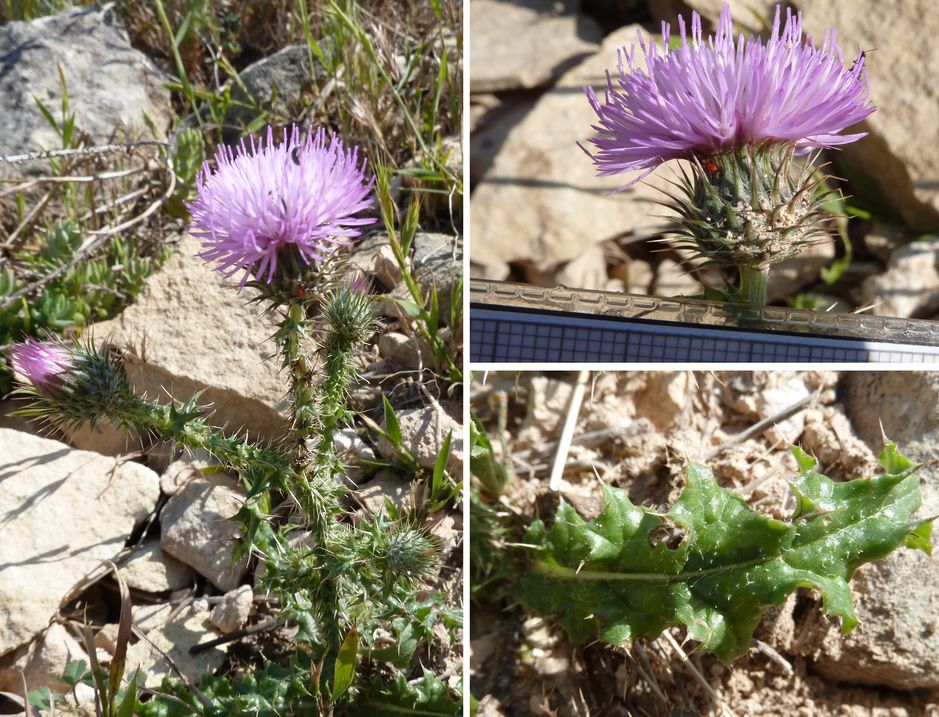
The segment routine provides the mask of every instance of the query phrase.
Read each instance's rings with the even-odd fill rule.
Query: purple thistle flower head
[[[37,388],[58,387],[64,381],[64,376],[74,367],[75,359],[69,348],[59,341],[39,342],[27,337],[24,342],[15,344],[8,351],[9,359],[15,372],[25,377]]]
[[[801,15],[787,10],[785,27],[782,31],[779,5],[768,42],[755,37],[734,39],[729,5],[724,4],[716,34],[703,40],[700,15],[693,13],[690,41],[683,18],[679,17],[681,48],[669,51],[669,24],[663,23],[661,52],[653,40],[638,39],[648,69],[636,67],[635,46],[618,52],[618,89],[609,75],[605,100],[601,103],[590,86],[583,88],[600,122],[593,127],[600,135],[590,140],[597,150],[592,157],[600,176],[636,171],[644,172],[625,186],[632,186],[668,159],[702,157],[741,147],[785,143],[799,152],[853,142],[866,134],[840,134],[845,128],[862,120],[873,112],[862,51],[850,68],[846,68],[833,29],[827,31],[820,49],[803,37]]]
[[[339,247],[361,234],[359,227],[373,223],[375,219],[356,216],[372,204],[371,192],[374,179],[367,179],[365,160],[359,161],[357,146],[347,150],[338,137],[328,135],[324,129],[302,135],[295,124],[290,133],[285,129],[281,143],[275,144],[272,127],[268,127],[266,140],[252,137],[249,149],[243,139],[236,152],[224,145],[216,155],[216,170],[212,172],[207,161],[197,177],[197,197],[187,205],[192,217],[191,232],[201,240],[204,249],[198,254],[228,277],[243,270],[242,287],[250,277],[270,283],[276,273],[280,250],[294,249],[306,265],[322,261]]]

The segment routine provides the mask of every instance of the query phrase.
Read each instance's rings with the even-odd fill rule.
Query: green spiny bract
[[[823,223],[828,214],[823,207],[832,195],[822,179],[815,176],[813,165],[808,161],[798,171],[793,165],[793,150],[789,144],[748,147],[691,161],[691,178],[683,171],[678,183],[682,195],[671,195],[667,205],[677,212],[680,225],[676,241],[689,247],[704,263],[727,267],[745,267],[762,270],[796,255],[827,233]]]
[[[323,315],[328,324],[323,339],[323,348],[325,352],[348,351],[361,347],[375,329],[375,315],[371,298],[367,292],[351,285],[335,288],[327,295],[323,308]]]

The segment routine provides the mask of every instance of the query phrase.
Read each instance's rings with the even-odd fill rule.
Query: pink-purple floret
[[[372,204],[371,192],[374,180],[366,178],[366,161],[359,159],[357,146],[347,150],[337,136],[328,136],[324,129],[308,130],[303,137],[295,125],[289,133],[285,128],[281,142],[275,144],[272,128],[268,127],[265,141],[252,137],[248,148],[243,139],[236,152],[224,145],[215,156],[216,168],[213,173],[207,161],[197,179],[197,196],[187,207],[191,214],[191,233],[201,240],[203,248],[199,255],[228,277],[243,270],[242,287],[250,277],[269,283],[277,270],[279,251],[292,244],[306,264],[321,262],[339,246],[347,244],[361,233],[358,228],[373,223],[375,218],[356,216]]]
[[[734,39],[729,5],[724,5],[716,35],[702,40],[701,18],[693,12],[690,42],[683,18],[678,18],[682,47],[669,52],[669,24],[663,23],[663,49],[639,35],[639,43],[646,60],[647,70],[636,67],[635,46],[618,52],[618,90],[609,75],[605,99],[601,103],[591,87],[583,88],[600,122],[593,127],[600,135],[590,141],[598,150],[591,155],[600,176],[643,170],[628,186],[643,178],[666,160],[718,153],[729,148],[778,142],[791,143],[797,152],[849,143],[867,133],[840,134],[846,128],[866,118],[875,108],[871,102],[863,52],[859,54],[851,67],[846,67],[833,29],[827,30],[821,48],[803,39],[801,14],[794,15],[787,9],[785,28],[780,33],[781,13],[778,5],[771,36],[766,43],[755,37]]]
[[[15,372],[26,377],[36,388],[59,385],[63,380],[64,376],[74,365],[74,357],[66,346],[56,341],[41,342],[28,338],[24,342],[15,344],[9,349],[8,354],[9,359]]]

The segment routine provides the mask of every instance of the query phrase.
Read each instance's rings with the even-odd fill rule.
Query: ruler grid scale
[[[470,308],[471,361],[482,364],[519,362],[558,363],[588,362],[593,363],[637,362],[814,363],[926,363],[939,361],[939,328],[933,322],[855,315],[840,315],[776,308],[756,309],[692,300],[679,300],[565,289],[554,289],[472,280]]]

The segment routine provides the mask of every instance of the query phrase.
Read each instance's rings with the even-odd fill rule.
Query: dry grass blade
[[[679,657],[682,662],[688,669],[696,681],[700,684],[715,703],[720,707],[722,714],[728,717],[738,717],[726,704],[723,699],[713,688],[707,681],[682,648],[667,629],[661,634]]]
[[[577,421],[590,373],[590,372],[582,369],[578,374],[571,396],[568,403],[565,421],[559,441],[551,473],[549,486],[552,491],[558,491]]]
[[[111,567],[119,589],[120,603],[120,613],[117,637],[115,643],[115,650],[109,668],[109,697],[113,700],[120,686],[126,662],[126,656],[132,629],[130,593],[122,574],[114,563],[107,561]]]
[[[93,634],[90,627],[86,622],[82,628],[85,648],[89,658],[92,676],[95,683],[96,691],[95,707],[96,717],[102,717],[102,709],[107,698],[107,688],[102,675],[100,663],[98,661],[96,647]]]

